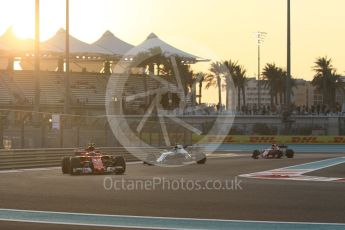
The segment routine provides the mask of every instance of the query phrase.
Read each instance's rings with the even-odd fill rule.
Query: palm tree
[[[171,62],[170,58],[164,55],[160,47],[156,47],[148,50],[148,51],[138,53],[133,59],[133,62],[130,63],[134,67],[141,67],[145,69],[146,75],[148,78],[151,75],[155,75],[166,79],[169,81],[176,82],[173,64]],[[190,93],[194,96],[191,102],[194,106],[195,102],[195,98],[194,93],[189,91],[193,90],[193,85],[195,82],[193,71],[191,70],[190,65],[186,64],[181,57],[175,57],[176,65],[177,70],[181,78],[182,86],[184,91],[184,95],[188,95]],[[183,98],[183,102],[186,103],[186,98]]]
[[[287,71],[284,70],[280,68],[279,70],[280,74],[280,80],[279,85],[280,83],[279,91],[281,95],[280,97],[281,99],[281,104],[286,101],[285,98],[286,97],[285,93],[287,92],[286,90],[287,84],[285,83],[289,82],[289,84],[288,84],[290,88],[289,92],[291,92],[291,96],[293,96],[293,92],[292,88],[297,87],[296,80],[291,77],[292,78],[288,78]]]
[[[268,88],[269,88],[269,92],[271,97],[271,107],[272,107],[274,103],[278,105],[278,94],[280,97],[280,103],[281,105],[283,100],[284,84],[285,84],[283,79],[285,79],[284,76],[284,71],[273,63],[274,64],[272,64],[267,63],[262,73],[263,76],[266,81],[265,80],[264,86]]]
[[[269,88],[269,91],[271,99],[271,107],[272,107],[274,103],[278,105],[278,94],[279,96],[279,104],[283,104],[285,97],[287,76],[287,72],[281,68],[276,66],[274,63],[270,65],[268,62],[264,68],[263,73],[262,73],[265,80],[264,86]],[[291,84],[289,84],[291,88],[296,86],[295,80],[291,78],[290,83]]]
[[[345,91],[345,84],[341,79],[341,77],[336,71],[332,64],[332,59],[328,59],[327,57],[320,57],[316,59],[314,68],[313,69],[316,73],[312,81],[312,85],[322,92],[324,105],[325,104],[329,104],[331,108],[334,108],[336,99],[336,92],[339,90]]]
[[[277,72],[277,86],[276,84],[277,90],[278,95],[279,93],[280,104],[282,105],[285,100],[286,84],[287,72],[282,69],[283,68],[278,67]]]
[[[263,77],[266,81],[264,82],[264,86],[269,88],[270,99],[271,103],[271,108],[273,105],[275,100],[276,105],[277,103],[277,91],[278,69],[275,64],[269,64],[269,63],[264,67],[263,74],[262,72]]]
[[[225,68],[223,69],[224,73],[223,74],[225,82],[224,87],[226,91],[226,105],[227,111],[229,108],[229,104],[231,95],[230,94],[232,86],[233,84],[236,89],[237,87],[238,99],[238,107],[240,104],[240,96],[241,92],[240,92],[238,75],[236,73],[236,69],[238,65],[238,63],[237,61],[235,62],[231,60],[227,61],[224,61],[223,64]]]
[[[208,75],[205,80],[207,82],[206,87],[206,89],[210,88],[211,86],[213,87],[217,87],[218,91],[218,103],[217,110],[219,111],[221,110],[222,102],[221,89],[222,91],[221,84],[221,76],[223,72],[224,74],[224,68],[222,63],[218,62],[214,62],[210,64],[212,65],[211,66],[209,70],[212,74]]]
[[[177,66],[176,66],[178,73],[180,76],[183,87],[185,94],[188,94],[190,88],[191,90],[195,81],[194,76],[193,69],[192,71],[191,66],[184,63],[181,58],[177,57],[176,58],[176,62]],[[174,71],[172,66],[171,65],[172,70],[170,71]],[[174,74],[176,74],[175,72]]]
[[[314,63],[316,65],[312,68],[316,73],[312,81],[312,85],[322,92],[323,99],[324,103],[328,101],[328,95],[327,90],[328,86],[327,83],[331,77],[333,69],[333,67],[331,63],[331,59],[329,59],[326,57],[318,57]]]
[[[193,87],[196,82],[196,78],[195,80],[194,75],[193,70],[191,70],[190,65],[185,64],[181,62],[180,58],[176,58],[177,69],[180,76],[184,92],[184,95],[191,95],[191,97],[190,97],[192,105],[194,106],[196,101],[195,94],[195,88]],[[188,98],[184,98],[185,101]],[[184,102],[187,103],[187,101]]]
[[[143,52],[139,52],[133,59],[133,62],[131,62],[132,67],[142,67],[150,73],[148,74],[155,74],[155,65],[156,67],[156,75],[160,76],[165,75],[163,76],[171,75],[172,68],[171,64],[169,60],[163,53],[160,47],[155,47],[157,48],[152,48],[147,51]]]
[[[242,95],[243,105],[246,105],[245,88],[246,85],[248,80],[246,76],[246,70],[243,66],[239,65],[236,68],[236,73],[238,80],[238,88],[241,89]],[[240,103],[238,105],[240,109]],[[238,98],[240,99],[240,97]],[[240,102],[240,100],[238,101]]]
[[[206,80],[207,74],[203,72],[198,72],[195,76],[196,80],[199,84],[199,93],[198,97],[199,97],[198,103],[201,104],[202,94],[203,81],[204,82]]]
[[[226,96],[227,96],[226,101],[227,109],[229,109],[229,104],[231,96],[230,93],[232,88],[232,84],[237,90],[237,101],[238,99],[237,106],[240,111],[241,105],[241,93],[242,91],[243,103],[244,105],[245,103],[245,87],[247,82],[246,73],[246,69],[242,66],[238,64],[238,61],[235,62],[231,60],[227,61],[223,62],[226,71],[224,73],[225,82]]]

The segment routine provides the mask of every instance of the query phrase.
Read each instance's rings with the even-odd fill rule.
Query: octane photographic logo
[[[163,177],[155,177],[147,179],[126,179],[123,177],[119,178],[119,177],[106,176],[103,180],[103,186],[104,190],[109,191],[139,191],[137,190],[146,191],[160,190],[165,191],[211,191],[242,191],[243,189],[242,180],[237,177],[232,179],[222,180],[218,179],[214,180],[209,180],[187,179],[183,178],[175,179],[171,179]]]
[[[188,54],[169,45],[151,34],[145,42],[131,50],[112,66],[112,71],[107,84],[105,104],[108,122],[113,133],[119,143],[130,153],[144,162],[154,154],[155,159],[159,158],[161,151],[175,145],[194,144],[188,148],[209,153],[215,152],[232,127],[237,102],[235,88],[229,70],[215,58],[202,61],[209,64],[213,63],[214,85],[219,85],[217,81],[221,78],[220,88],[227,88],[228,106],[209,107],[204,104],[196,104],[197,89],[201,81],[206,80],[199,74],[194,74],[188,66],[193,65],[198,61],[198,57]],[[188,161],[181,164],[170,164],[154,160],[149,163],[161,166],[180,166],[188,164]],[[185,47],[192,47],[196,50],[209,50],[200,46],[195,48],[195,42],[191,43],[186,39],[190,45]],[[209,135],[212,135],[212,145],[208,143]],[[194,162],[200,160],[197,153]],[[209,55],[214,57],[213,53]]]

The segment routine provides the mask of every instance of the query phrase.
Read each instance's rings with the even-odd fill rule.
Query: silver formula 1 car
[[[252,156],[253,159],[257,159],[261,158],[266,159],[279,159],[285,156],[288,158],[293,158],[294,156],[294,150],[290,149],[288,149],[288,146],[284,145],[280,145],[278,146],[274,144],[273,144],[271,148],[269,148],[261,150],[254,150]]]
[[[197,146],[187,146],[177,145],[170,149],[164,150],[158,155],[152,154],[152,153],[147,155],[146,160],[142,163],[149,165],[179,165],[196,163],[199,164],[205,164],[207,159],[206,154],[201,150],[203,149]]]

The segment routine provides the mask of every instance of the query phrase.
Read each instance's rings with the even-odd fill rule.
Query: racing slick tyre
[[[70,158],[68,157],[63,157],[61,165],[62,173],[65,174],[69,173],[70,167]]]
[[[283,152],[279,150],[278,150],[276,154],[276,158],[278,159],[282,158],[283,154]]]
[[[100,159],[102,159],[102,162],[105,167],[111,167],[113,166],[114,158],[113,158],[110,156],[104,156]]]
[[[143,161],[143,163],[148,165],[152,166],[156,160],[156,158],[155,154],[152,153],[148,154],[148,155],[145,161]]]
[[[74,172],[75,167],[76,168],[80,168],[82,167],[81,164],[80,159],[77,157],[73,157],[71,158],[70,159],[69,172],[71,175],[75,175],[78,173]]]
[[[126,169],[126,165],[125,158],[122,156],[119,156],[115,157],[115,162],[114,167],[115,165],[115,169],[114,173],[118,175],[121,175],[125,173]]]
[[[293,158],[294,156],[294,151],[291,149],[287,149],[286,152],[286,154],[285,154],[287,158]]]
[[[198,155],[197,165],[198,164],[205,164],[207,160],[206,154],[202,153]]]
[[[254,150],[252,156],[253,159],[258,159],[260,154],[260,151],[258,150]]]

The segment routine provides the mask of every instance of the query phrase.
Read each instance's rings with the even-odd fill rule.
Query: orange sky
[[[257,69],[257,52],[254,32],[260,30],[268,33],[262,48],[262,63],[273,62],[284,67],[286,62],[286,0],[162,0],[70,0],[71,16],[71,34],[86,42],[93,42],[108,28],[118,37],[133,44],[139,44],[150,32],[154,32],[170,43],[180,48],[208,58],[231,59],[238,60],[246,67],[250,76],[256,75]],[[345,0],[292,0],[292,74],[296,77],[311,79],[313,74],[311,68],[316,57],[326,55],[334,59],[334,65],[340,73],[344,74],[345,52],[345,26],[343,21],[345,5]],[[0,33],[4,32],[8,26],[13,25],[17,34],[23,37],[33,37],[34,31],[34,0],[0,0]],[[59,27],[64,27],[64,0],[41,0],[41,21],[42,41],[53,35]]]

